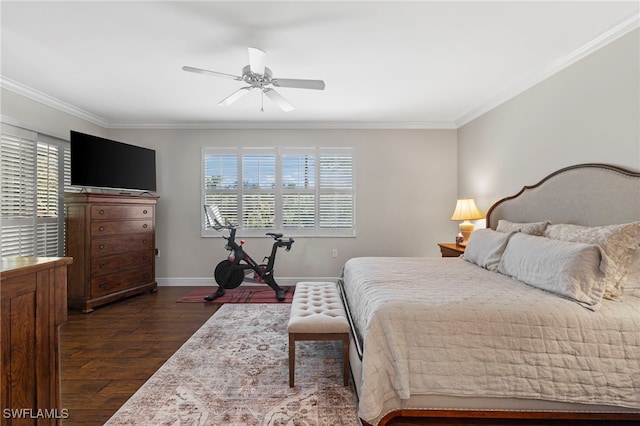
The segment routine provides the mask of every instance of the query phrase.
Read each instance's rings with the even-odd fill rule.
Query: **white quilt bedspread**
[[[363,337],[363,365],[359,409],[360,418],[370,421],[381,415],[381,402],[397,398],[406,399],[415,394],[481,397],[508,397],[640,408],[640,298],[628,297],[622,302],[603,301],[603,307],[595,312],[585,309],[576,303],[532,287],[500,274],[485,270],[459,258],[354,258],[346,263],[343,272],[344,289],[355,324]]]

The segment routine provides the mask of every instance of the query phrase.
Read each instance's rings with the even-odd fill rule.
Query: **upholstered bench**
[[[290,317],[287,328],[289,336],[289,386],[294,387],[295,365],[295,349],[296,341],[309,341],[338,340],[342,341],[343,367],[343,378],[345,387],[349,382],[349,325],[336,283],[331,282],[298,282],[296,286],[291,306]]]

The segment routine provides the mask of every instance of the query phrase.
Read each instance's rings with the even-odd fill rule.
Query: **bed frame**
[[[607,164],[590,163],[570,166],[552,173],[533,186],[526,186],[517,194],[501,199],[490,208],[486,216],[486,227],[495,229],[500,219],[516,222],[535,222],[548,220],[552,223],[569,223],[591,226],[626,223],[640,220],[640,173]],[[458,424],[464,423],[487,424],[590,424],[623,425],[640,424],[640,412],[629,413],[540,411],[453,410],[402,409],[391,412],[383,417],[377,425]],[[359,372],[351,370],[354,377],[359,377]],[[363,421],[363,425],[370,425]]]
[[[533,186],[525,186],[519,193],[496,202],[488,211],[486,217],[487,228],[495,229],[499,220],[504,219],[514,222],[532,222],[548,220],[552,223],[570,223],[587,226],[595,226],[626,223],[640,220],[640,173],[605,164],[590,163],[571,166],[559,170],[549,175]]]

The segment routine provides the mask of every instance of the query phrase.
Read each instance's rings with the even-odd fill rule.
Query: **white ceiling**
[[[639,1],[563,1],[439,2],[429,1],[383,2],[291,1],[287,2],[149,1],[1,2],[2,25],[1,86],[55,106],[106,127],[157,127],[296,126],[422,128],[456,128],[639,25]],[[292,112],[284,113],[266,98],[260,112],[260,94],[256,90],[229,107],[216,104],[244,84],[236,81],[182,71],[184,65],[238,75],[248,62],[247,46],[259,47],[267,52],[267,65],[278,78],[324,79],[325,91],[284,88],[276,89],[297,108]]]

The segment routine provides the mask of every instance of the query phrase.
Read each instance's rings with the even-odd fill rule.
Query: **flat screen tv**
[[[70,138],[71,162],[70,160],[71,185],[75,186],[156,192],[156,177],[155,150],[132,145],[71,130]]]

